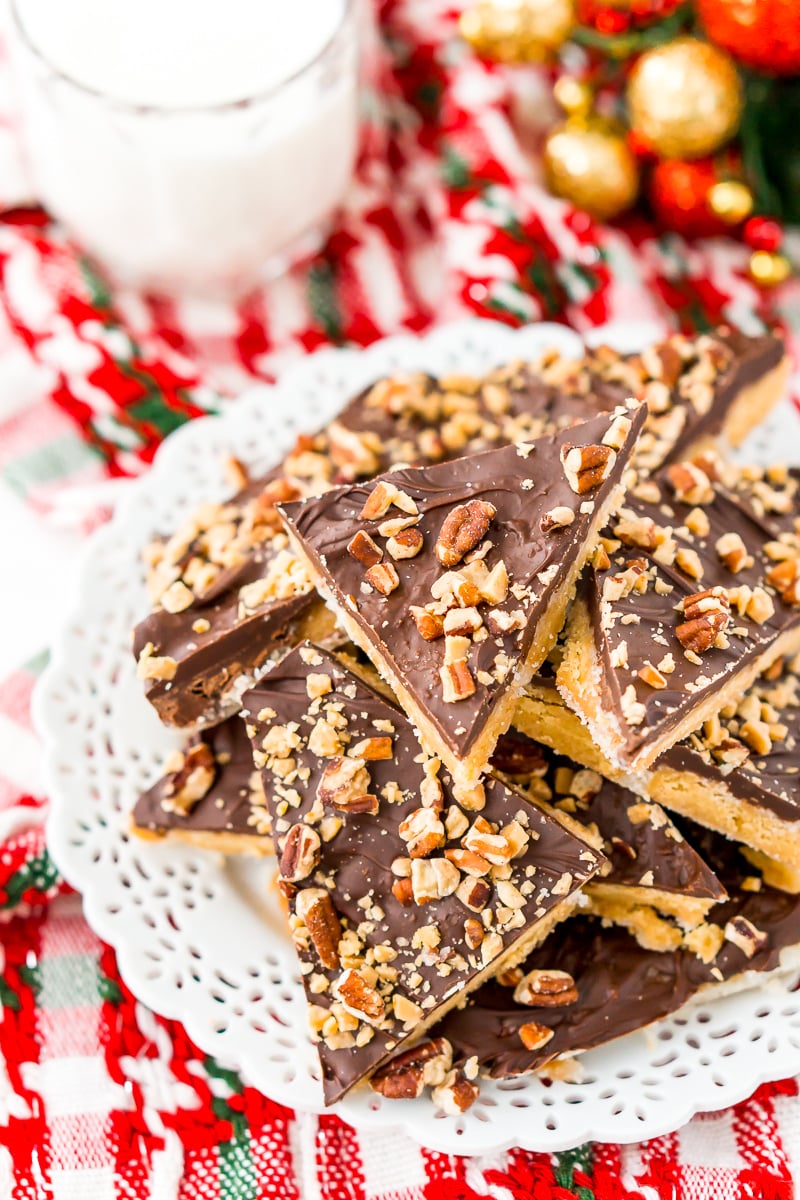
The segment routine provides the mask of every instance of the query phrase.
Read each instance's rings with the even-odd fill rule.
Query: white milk
[[[236,292],[284,268],[290,259],[320,240],[333,209],[340,203],[352,174],[357,138],[357,0],[78,0],[16,0],[15,53],[31,168],[39,196],[68,229],[119,280],[173,291]]]

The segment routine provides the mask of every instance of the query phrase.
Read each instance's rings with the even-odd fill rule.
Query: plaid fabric
[[[690,245],[636,222],[614,229],[601,227],[543,193],[516,130],[530,125],[531,102],[517,75],[476,61],[455,38],[456,10],[432,0],[389,0],[378,7],[382,38],[372,54],[370,112],[357,177],[334,235],[314,261],[237,306],[149,300],[133,293],[113,294],[38,209],[19,207],[28,202],[7,73],[0,57],[0,199],[8,212],[0,225],[0,477],[40,512],[91,526],[102,514],[75,503],[75,487],[145,470],[162,438],[182,422],[225,405],[251,380],[272,379],[291,358],[328,343],[366,344],[388,332],[425,329],[433,320],[478,313],[513,324],[541,318],[566,320],[580,329],[630,316],[695,330],[725,319],[752,329],[781,323],[794,341],[800,326],[797,282],[763,294],[746,279],[746,251],[724,241]],[[0,1003],[0,1196],[61,1200],[156,1197],[168,1200],[467,1200],[490,1196],[499,1200],[791,1200],[800,1170],[800,1103],[794,1080],[762,1088],[747,1102],[725,1113],[695,1119],[679,1133],[633,1147],[587,1146],[553,1157],[514,1151],[488,1159],[458,1159],[422,1151],[400,1135],[359,1135],[333,1117],[303,1117],[263,1098],[191,1044],[180,1025],[157,1018],[130,995],[119,978],[113,952],[94,937],[48,856],[41,826],[45,805],[28,702],[40,660],[0,684]]]

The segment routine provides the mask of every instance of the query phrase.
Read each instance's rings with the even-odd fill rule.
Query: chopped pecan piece
[[[452,1116],[457,1116],[467,1111],[475,1101],[479,1093],[479,1088],[477,1084],[467,1079],[463,1072],[452,1070],[441,1084],[433,1088],[431,1095],[435,1106],[446,1114]]]
[[[746,545],[740,535],[735,532],[729,532],[719,537],[716,542],[715,547],[720,559],[733,574],[753,565],[753,558],[748,553]]]
[[[352,756],[366,761],[389,760],[393,758],[393,745],[392,738],[388,735],[366,737],[352,747]]]
[[[532,1007],[561,1007],[577,1002],[578,992],[573,978],[569,973],[559,970],[540,970],[534,969],[527,973],[515,987],[514,1002]]]
[[[683,614],[686,620],[677,626],[676,634],[684,649],[701,655],[713,645],[717,636],[725,630],[730,620],[730,603],[724,588],[715,587],[686,597],[683,603]]]
[[[476,499],[455,507],[445,518],[435,545],[435,554],[445,568],[451,568],[457,564],[482,541],[496,513],[496,507],[490,503]]]
[[[674,493],[677,500],[694,505],[702,505],[710,503],[714,498],[714,490],[706,473],[693,462],[674,463],[666,469],[666,477]]]
[[[379,1022],[383,1018],[385,1011],[384,1001],[378,991],[367,983],[363,976],[355,969],[350,968],[345,971],[333,985],[333,993],[342,1003],[347,1011],[361,1020],[371,1023]]]
[[[410,906],[414,901],[413,891],[410,877],[403,877],[394,881],[392,885],[392,892],[396,900],[405,907]]]
[[[443,688],[443,698],[445,703],[456,703],[471,696],[476,690],[475,683],[466,658],[461,658],[446,664],[440,668],[440,676]]]
[[[364,530],[359,530],[351,539],[347,546],[348,553],[366,568],[370,568],[380,562],[383,557],[383,552],[370,536]]]
[[[406,1099],[418,1097],[425,1086],[436,1086],[444,1080],[451,1067],[452,1059],[452,1048],[446,1039],[438,1037],[425,1041],[398,1055],[376,1071],[369,1082],[372,1089],[388,1099]]]
[[[412,860],[411,875],[411,882],[414,899],[417,904],[423,904],[446,897],[456,891],[460,881],[460,875],[456,867],[444,858],[434,858],[428,859],[418,858]]]
[[[421,550],[424,542],[422,533],[417,528],[409,528],[398,532],[396,535],[390,537],[387,542],[387,549],[392,558],[396,560],[402,560],[414,558]]]
[[[558,505],[544,514],[539,521],[540,528],[543,533],[547,533],[551,532],[555,529],[566,527],[570,525],[574,522],[575,516],[574,510],[564,505]]]
[[[468,947],[473,950],[477,949],[483,940],[485,935],[485,931],[483,923],[474,918],[467,918],[464,923],[465,940]]]
[[[390,562],[380,562],[368,569],[365,573],[365,578],[370,585],[383,595],[387,596],[399,586],[399,578],[395,569]]]
[[[190,812],[193,806],[208,793],[214,782],[216,775],[216,763],[211,747],[202,742],[186,750],[180,768],[169,776],[165,791],[170,808],[186,813]]]
[[[338,947],[341,936],[341,926],[329,893],[321,888],[307,888],[299,891],[295,904],[295,911],[304,923],[308,931],[320,961],[325,968],[332,970],[340,966]]]
[[[280,874],[283,879],[291,883],[298,882],[308,877],[315,869],[319,861],[321,845],[320,838],[314,829],[302,822],[291,827],[284,842],[280,860]]]
[[[363,758],[335,756],[327,762],[317,787],[317,796],[323,805],[333,806],[347,812],[370,811],[377,811],[377,797],[368,796],[371,780]],[[358,806],[359,802],[367,799],[371,802],[366,808]]]
[[[530,1022],[521,1026],[518,1032],[521,1040],[526,1049],[533,1051],[540,1049],[550,1041],[554,1035],[552,1030],[545,1026],[535,1022]]]
[[[444,845],[446,838],[444,825],[439,819],[435,809],[423,807],[413,811],[399,826],[399,835],[407,844],[409,856],[413,859],[428,856],[435,850]]]
[[[595,444],[582,447],[566,444],[561,449],[561,460],[565,475],[571,488],[576,494],[581,495],[598,486],[607,479],[616,462],[616,452],[609,446]]]
[[[724,929],[725,938],[740,949],[745,954],[747,958],[751,958],[768,943],[768,935],[757,928],[745,917],[738,915],[729,920]]]
[[[444,631],[443,617],[429,612],[424,608],[417,606],[410,606],[410,612],[420,634],[427,642],[443,637]]]

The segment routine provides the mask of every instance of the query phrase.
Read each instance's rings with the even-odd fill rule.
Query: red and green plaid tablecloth
[[[310,264],[236,306],[168,301],[111,291],[26,194],[8,71],[0,65],[0,417],[0,479],[49,520],[89,528],[103,517],[97,500],[114,493],[95,484],[145,470],[163,437],[186,420],[229,404],[250,381],[274,379],[284,364],[325,344],[367,344],[388,332],[425,330],[435,320],[481,314],[513,324],[540,319],[565,320],[582,331],[609,320],[646,319],[689,330],[726,320],[754,330],[766,323],[783,325],[793,344],[800,330],[800,287],[793,280],[774,292],[761,292],[746,278],[746,251],[724,241],[690,244],[636,221],[615,229],[599,226],[544,193],[528,152],[536,91],[529,81],[477,61],[455,37],[457,9],[432,0],[389,0],[378,8],[380,30],[371,65],[363,153],[348,202],[326,247]],[[484,1159],[457,1159],[421,1150],[400,1134],[356,1134],[333,1116],[302,1116],[265,1099],[192,1045],[179,1024],[160,1019],[135,1000],[119,979],[113,952],[93,935],[46,853],[39,751],[28,711],[38,660],[0,684],[0,1003],[0,1197],[57,1200],[174,1200],[462,1200],[624,1200],[791,1200],[800,1172],[800,1104],[796,1080],[763,1087],[733,1110],[696,1119],[678,1133],[631,1147],[588,1145],[554,1157],[515,1151]]]

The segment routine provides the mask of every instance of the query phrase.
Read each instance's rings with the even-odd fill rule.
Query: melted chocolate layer
[[[214,727],[194,735],[187,740],[185,750],[198,746],[207,746],[213,757],[214,778],[207,792],[186,811],[182,811],[173,804],[175,772],[168,772],[140,797],[133,811],[133,821],[139,828],[160,834],[178,831],[217,833],[233,833],[254,836],[269,835],[270,820],[266,809],[259,775],[253,764],[252,750],[243,719],[235,715]]]
[[[512,730],[501,737],[492,760],[494,766],[524,790],[529,786],[533,796],[552,804],[588,829],[594,827],[603,838],[603,851],[612,866],[610,872],[602,877],[602,881],[632,888],[650,888],[685,896],[721,900],[726,894],[716,876],[659,805],[643,800],[628,789],[611,781],[538,743],[516,730]]]
[[[560,1008],[534,1008],[514,1003],[512,989],[493,981],[481,987],[466,1008],[450,1013],[435,1031],[453,1044],[455,1062],[476,1056],[485,1072],[497,1078],[529,1071],[559,1055],[591,1049],[676,1011],[704,984],[730,979],[745,971],[767,971],[777,967],[781,950],[800,942],[800,898],[766,887],[757,892],[741,890],[741,882],[755,873],[729,841],[684,820],[681,827],[719,875],[732,898],[713,909],[709,919],[723,928],[733,917],[743,917],[767,936],[766,944],[749,958],[738,946],[727,940],[713,962],[707,965],[687,949],[663,953],[643,950],[630,935],[618,927],[603,928],[597,918],[575,917],[560,927],[522,965],[523,971],[559,969],[573,976],[579,997],[576,1003]],[[553,1031],[553,1037],[537,1051],[526,1051],[518,1033],[521,1027],[533,1020]]]
[[[578,496],[571,488],[559,458],[565,446],[587,447],[602,442],[612,419],[603,415],[561,434],[518,447],[510,446],[437,466],[418,469],[400,469],[380,478],[411,497],[420,515],[415,528],[424,536],[423,548],[414,558],[396,561],[383,556],[396,570],[400,585],[387,596],[371,588],[365,579],[365,566],[347,550],[359,530],[370,535],[382,550],[386,543],[378,528],[388,518],[404,516],[397,507],[371,521],[359,515],[379,480],[331,491],[317,498],[280,507],[288,529],[297,538],[339,608],[359,625],[378,670],[385,663],[457,757],[465,759],[529,653],[539,624],[579,556],[587,551],[586,541],[596,512],[620,481],[645,415],[641,408],[631,415],[632,427],[605,481]],[[432,588],[446,573],[434,549],[443,524],[455,507],[476,500],[490,503],[497,511],[486,534],[489,545],[484,561],[489,570],[504,562],[510,583],[506,598],[492,607],[505,618],[517,618],[517,626],[504,634],[490,624],[491,636],[474,637],[469,650],[469,668],[476,684],[474,692],[455,703],[444,701],[440,670],[444,662],[444,641],[423,639],[410,609],[432,604]],[[572,522],[543,532],[542,519],[558,508],[570,511]],[[480,604],[482,624],[490,605]]]
[[[263,783],[285,874],[294,874],[287,863],[287,840],[297,827],[318,832],[317,853],[302,878],[286,885],[307,997],[323,1034],[318,1043],[327,1103],[337,1099],[402,1044],[451,997],[469,986],[486,964],[527,936],[599,868],[601,857],[517,793],[494,779],[486,784],[486,803],[480,813],[462,812],[454,802],[449,778],[440,770],[441,800],[433,804],[446,824],[436,845],[412,860],[399,826],[421,808],[421,792],[430,803],[431,777],[413,728],[396,708],[344,668],[334,656],[307,645],[290,653],[244,698],[256,759],[263,763]],[[503,828],[523,829],[520,848],[507,867],[487,868],[482,876],[461,875],[464,888],[489,887],[478,908],[469,908],[465,891],[450,878],[444,895],[429,894],[425,876],[430,863],[447,863],[450,852],[460,853],[465,832],[479,818],[504,839]],[[380,993],[381,1019],[349,1021],[328,1031],[324,1018],[343,1012],[335,994],[347,967],[354,969]],[[327,965],[305,922],[304,906],[323,893],[330,899],[348,954],[334,950],[336,966]],[[332,771],[354,760],[366,771],[355,790],[367,789],[378,811],[366,811],[354,796],[354,811],[346,811],[347,797],[325,802]],[[469,920],[480,936],[471,950],[465,936]],[[371,758],[376,737],[384,739],[380,752],[392,756]],[[334,728],[341,740],[340,758],[330,740]],[[408,890],[405,896],[397,890],[405,878]],[[397,859],[407,864],[398,874]]]

